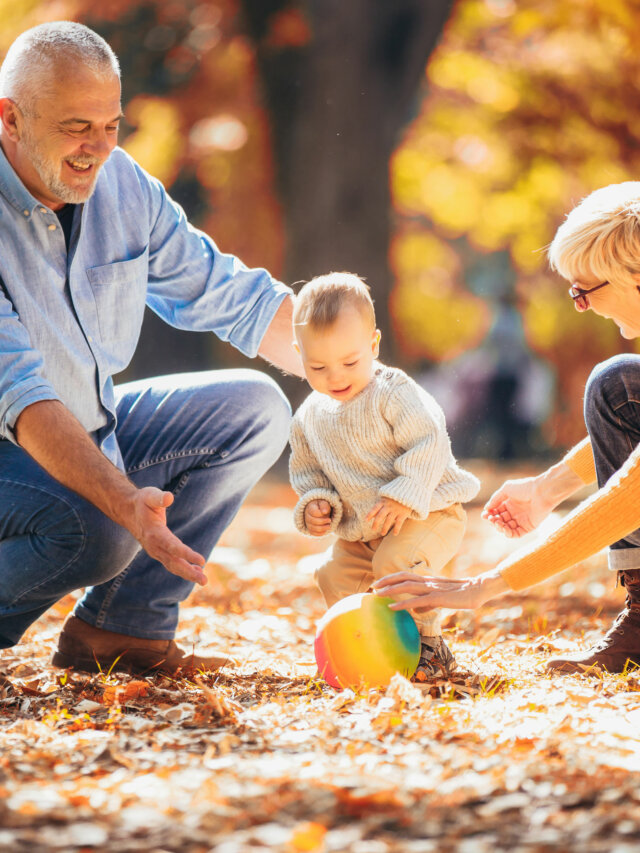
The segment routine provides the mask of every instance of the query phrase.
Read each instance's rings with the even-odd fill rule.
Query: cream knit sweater
[[[289,470],[292,486],[300,498],[294,510],[295,524],[300,531],[308,534],[304,519],[304,509],[311,500],[326,499],[332,507],[332,523],[329,531],[348,541],[368,541],[380,536],[364,519],[382,495],[410,507],[414,519],[425,519],[429,513],[474,498],[480,488],[477,478],[457,465],[452,453],[443,412],[434,398],[400,370],[375,363],[373,378],[364,390],[350,400],[343,402],[313,391],[295,413],[290,433],[291,453]]]

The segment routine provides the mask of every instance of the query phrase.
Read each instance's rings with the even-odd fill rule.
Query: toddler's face
[[[347,306],[340,311],[333,325],[322,329],[315,329],[308,326],[299,326],[295,328],[297,346],[300,352],[307,380],[313,389],[341,401],[350,400],[366,387],[372,376],[374,359],[378,356],[380,332],[371,328],[370,324],[354,306]]]

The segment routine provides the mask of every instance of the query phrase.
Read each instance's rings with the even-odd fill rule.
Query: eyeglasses
[[[578,311],[583,312],[589,309],[590,305],[589,304],[588,295],[611,283],[608,280],[588,290],[583,289],[574,284],[569,288],[568,292],[574,303]]]

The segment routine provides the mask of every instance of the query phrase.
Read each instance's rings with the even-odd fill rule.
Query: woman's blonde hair
[[[591,278],[620,284],[636,284],[632,277],[640,272],[640,182],[628,181],[598,189],[582,200],[568,215],[565,221],[558,229],[548,251],[550,266],[569,281]]]
[[[354,306],[375,329],[375,312],[369,289],[363,280],[353,273],[343,272],[333,272],[312,279],[303,286],[296,297],[293,315],[293,326],[307,325],[313,328],[326,328],[334,323],[341,309],[348,305]]]

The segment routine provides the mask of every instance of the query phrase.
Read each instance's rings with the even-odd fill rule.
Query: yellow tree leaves
[[[392,297],[392,306],[395,319],[402,331],[402,342],[407,352],[419,355],[426,354],[434,360],[449,359],[478,344],[486,332],[489,324],[489,312],[485,303],[464,290],[459,280],[460,264],[457,254],[444,242],[431,233],[407,231],[397,235],[392,243],[391,262],[398,283]]]
[[[599,186],[636,178],[640,171],[640,124],[634,98],[640,79],[640,34],[632,2],[595,0],[522,0],[460,0],[427,69],[424,103],[391,162],[392,197],[399,216],[399,230],[434,232],[443,240],[462,239],[476,252],[508,252],[516,271],[527,336],[535,350],[553,364],[558,374],[560,399],[549,437],[571,441],[580,436],[581,400],[568,373],[575,372],[575,361],[566,358],[570,349],[579,354],[581,376],[599,360],[625,348],[615,328],[602,319],[574,315],[565,284],[547,272],[546,249],[563,217],[580,199]],[[410,355],[439,359],[452,357],[444,344],[437,355],[431,343],[420,347],[436,326],[451,328],[451,311],[446,298],[431,303],[422,321],[415,313],[417,296],[398,265],[398,282],[392,305],[399,328],[406,326]],[[455,299],[464,298],[466,272],[459,271]],[[432,264],[427,240],[422,260],[425,270]],[[572,399],[562,399],[571,387]]]
[[[180,164],[179,160],[183,143],[180,125],[180,117],[178,109],[165,99],[140,96],[129,102],[126,111],[126,119],[137,129],[125,140],[124,149],[147,170],[165,184],[170,185],[175,180]]]

